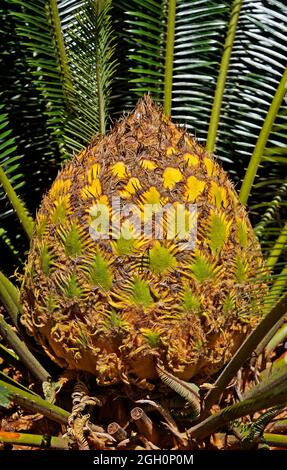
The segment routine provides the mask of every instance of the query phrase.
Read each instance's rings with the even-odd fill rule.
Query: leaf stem
[[[101,74],[101,68],[99,62],[100,58],[98,53],[96,53],[96,75],[97,87],[98,101],[99,123],[99,134],[104,136],[106,129],[105,109],[104,102],[105,102],[103,89],[102,86],[100,74]]]
[[[1,165],[0,166],[0,184],[2,185],[5,192],[17,215],[29,239],[32,237],[33,229],[33,221],[26,208],[20,198],[16,194],[12,186]]]
[[[276,211],[280,208],[283,202],[285,194],[287,190],[287,182],[282,184],[278,190],[277,189],[276,195],[273,199],[268,205],[269,206],[265,213],[263,214],[262,218],[258,224],[254,227],[254,231],[258,238],[261,238],[264,230],[267,225],[274,220],[274,215]]]
[[[95,49],[96,63],[96,77],[97,87],[98,103],[99,125],[99,134],[104,135],[106,131],[106,123],[105,100],[105,95],[103,87],[102,79],[101,74],[101,61],[105,58],[101,57],[99,44],[98,43]],[[97,19],[97,25],[95,25],[96,29],[96,37],[97,35],[96,41],[99,42],[100,40],[100,32],[99,28],[103,28],[106,23],[98,21],[103,13],[104,15],[104,11],[106,0],[103,1],[95,2],[96,15]]]
[[[283,297],[263,319],[253,332],[248,336],[236,353],[224,369],[216,381],[213,388],[207,393],[205,400],[205,409],[210,409],[213,404],[217,403],[222,393],[237,372],[244,364],[258,345],[269,331],[277,322],[280,318],[284,316],[287,310],[287,292]]]
[[[287,262],[286,264],[282,270],[278,275],[274,276],[274,280],[271,288],[265,300],[264,304],[264,308],[263,312],[267,314],[271,307],[271,306],[275,303],[283,292],[285,287],[287,283]]]
[[[206,145],[206,149],[211,153],[213,153],[215,149],[216,140],[219,123],[220,115],[226,80],[228,72],[230,60],[237,27],[237,25],[243,0],[234,0],[232,6],[230,19],[221,62],[216,87],[210,120]]]
[[[5,321],[3,315],[0,315],[0,332],[2,337],[15,351],[23,363],[32,374],[41,382],[49,380],[50,375],[37,360],[34,356],[29,350],[26,345],[17,335],[13,330],[9,324]]]
[[[68,440],[64,438],[60,437],[44,435],[38,435],[30,434],[15,432],[10,432],[0,431],[0,442],[10,444],[15,444],[23,446],[28,446],[39,447],[47,449],[53,449],[68,450]]]
[[[4,286],[9,295],[17,308],[18,308],[19,312],[22,309],[19,297],[19,292],[18,290],[6,276],[0,271],[0,281]]]
[[[38,396],[31,393],[25,391],[19,388],[0,380],[0,388],[8,399],[29,410],[38,413],[42,414],[48,418],[59,423],[63,424],[67,424],[67,420],[69,416],[69,412],[57,406],[52,404]]]
[[[164,112],[167,116],[171,116],[172,100],[173,72],[173,63],[174,47],[175,27],[176,5],[176,0],[168,0],[168,9],[167,32],[166,52],[165,61],[165,67],[164,90]]]
[[[2,344],[0,342],[0,357],[5,360],[9,363],[12,363],[12,365],[19,366],[20,362],[18,355],[12,350],[11,350],[7,348]]]
[[[264,433],[262,438],[262,442],[269,445],[270,446],[287,448],[287,436],[285,435],[280,434]]]
[[[287,244],[287,221],[281,231],[281,232],[272,249],[266,262],[266,265],[270,270],[273,269],[278,260],[278,259],[282,252],[285,248]]]
[[[287,396],[287,391],[284,393],[274,395],[270,392],[264,395],[246,399],[225,408],[211,416],[210,416],[200,423],[194,426],[187,431],[189,437],[202,439],[215,432],[219,428],[230,422],[247,415],[252,414],[265,408],[268,408],[282,404],[283,406],[286,402]]]
[[[19,382],[18,382],[9,376],[0,371],[0,380],[2,380],[6,383],[13,385],[16,387],[29,393],[31,393],[37,396],[37,394],[33,392]],[[21,368],[21,363],[20,366]]]
[[[59,16],[58,5],[58,0],[50,0],[49,4],[50,8],[51,16],[53,23],[56,45],[58,49],[59,55],[59,61],[61,65],[62,72],[65,77],[68,77],[70,74],[66,52],[65,46],[63,38],[61,23]]]
[[[60,68],[62,85],[63,89],[63,94],[67,108],[71,113],[73,110],[73,105],[70,99],[70,95],[73,90],[70,70],[62,31],[61,21],[59,16],[58,1],[56,0],[50,0],[47,7],[51,21],[51,25],[53,29],[54,35],[54,40],[56,48],[58,52],[57,60],[59,64]]]
[[[267,114],[252,155],[246,172],[244,178],[240,192],[240,200],[245,206],[248,200],[253,183],[256,176],[257,172],[259,166],[271,131],[275,120],[277,116],[281,104],[286,92],[287,76],[287,65],[283,74],[269,109]]]
[[[266,352],[269,353],[273,351],[279,344],[286,340],[287,336],[287,323],[285,323],[281,326],[281,324],[279,327],[273,335],[269,342],[267,343],[266,348]]]
[[[0,277],[0,300],[11,319],[15,326],[18,327],[19,310],[17,306],[9,294],[9,293],[4,282],[3,281],[1,275]]]

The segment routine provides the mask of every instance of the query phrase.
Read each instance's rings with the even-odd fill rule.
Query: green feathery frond
[[[182,308],[186,311],[190,312],[189,311],[198,313],[200,310],[201,306],[201,302],[199,298],[193,292],[189,287],[185,287],[182,298]]]
[[[209,85],[213,91],[223,47],[220,37],[225,31],[230,5],[228,1],[212,2],[204,5],[202,0],[187,1],[181,0],[162,0],[157,2],[150,0],[134,0],[130,2],[121,0],[118,7],[122,12],[126,25],[121,34],[124,45],[128,50],[128,59],[125,66],[129,66],[129,73],[125,70],[126,79],[131,83],[134,94],[130,101],[133,105],[137,96],[141,96],[145,93],[150,93],[156,101],[163,102],[166,114],[185,123],[187,127],[198,131],[201,136],[205,122],[205,133],[208,123],[207,108],[211,109],[211,97],[209,91]],[[192,79],[193,87],[189,86]]]
[[[285,196],[287,193],[287,181],[281,185],[281,186],[277,191],[276,195],[271,202],[267,202],[263,205],[267,208],[261,219],[258,223],[254,228],[256,235],[260,238],[261,242],[267,227],[271,223],[275,221],[276,223],[276,217],[278,213],[282,206],[284,207],[285,200]]]
[[[152,0],[134,0],[130,2],[125,1],[120,2],[124,15],[126,26],[123,32],[124,40],[128,44],[129,72],[127,78],[130,82],[130,86],[134,94],[132,105],[138,96],[142,96],[145,93],[152,93],[153,98],[158,101],[163,101],[164,85],[164,78],[165,42],[167,18],[166,14],[165,1],[163,0],[156,1]]]
[[[246,204],[250,194],[251,188],[254,182],[260,162],[261,162],[267,142],[279,110],[281,106],[282,101],[286,93],[287,71],[287,65],[283,74],[268,111],[262,127],[251,158],[244,178],[240,192],[240,198],[242,203]]]
[[[286,16],[287,12],[286,3],[281,1],[272,2],[268,1],[264,2],[243,2],[238,21],[222,103],[217,139],[217,153],[220,159],[226,161],[225,166],[234,176],[235,182],[243,181],[240,193],[241,200],[245,205],[248,199],[251,217],[258,225],[256,230],[261,242],[263,251],[271,252],[274,244],[287,220],[286,215],[285,204],[282,199],[286,182],[285,172],[286,162],[286,129],[287,103],[284,99],[287,73],[286,64],[286,44],[284,32],[287,28]],[[283,261],[281,256],[279,263]]]
[[[63,235],[63,242],[67,256],[72,257],[76,257],[80,255],[82,250],[82,242],[79,230],[77,226],[76,225],[72,225],[70,229],[65,233]]]
[[[282,252],[286,249],[287,245],[287,221],[284,226],[281,231],[281,232],[272,249],[270,253],[266,262],[267,267],[270,269],[274,268]]]
[[[58,8],[57,0],[33,0],[29,1],[21,0],[10,0],[11,4],[19,5],[22,8],[18,11],[12,9],[12,14],[17,20],[17,33],[20,39],[22,46],[32,52],[27,61],[31,68],[34,78],[34,83],[44,98],[49,129],[53,134],[56,141],[63,156],[66,157],[67,153],[65,145],[65,122],[68,116],[74,112],[74,105],[69,93],[71,89],[71,78],[62,31]]]
[[[16,152],[17,150],[17,146],[11,129],[9,129],[9,124],[8,115],[5,111],[5,106],[3,103],[0,107],[0,164],[5,171],[6,175],[9,179],[13,185],[15,190],[19,189],[24,183],[23,178],[23,174],[20,165],[19,157]],[[3,194],[0,195],[3,197]]]
[[[64,37],[65,39],[65,31],[71,27],[76,23],[76,18],[86,4],[87,0],[58,0],[58,9]]]
[[[147,282],[139,278],[135,278],[132,282],[130,288],[130,298],[133,303],[147,308],[148,307],[153,304],[153,299],[151,295],[149,286]]]
[[[176,267],[177,263],[175,256],[171,253],[169,249],[163,246],[158,242],[156,242],[149,252],[149,261],[151,270],[157,273],[164,274],[170,270]]]
[[[104,134],[108,125],[109,107],[111,83],[116,69],[116,61],[114,57],[115,49],[114,35],[112,29],[110,12],[111,8],[111,0],[103,0],[96,2],[88,0],[76,16],[72,25],[65,30],[65,38],[74,88],[71,92],[77,105],[77,115],[68,122],[67,129],[69,146],[72,151],[78,151],[97,134]]]
[[[268,109],[271,103],[285,68],[286,60],[286,44],[284,30],[287,26],[286,19],[286,3],[282,1],[276,1],[276,7],[272,1],[260,2],[254,0],[249,2],[243,2],[239,18],[224,95],[217,147],[217,154],[231,163],[230,170],[239,160],[244,162],[246,167],[258,137]],[[243,171],[237,174],[238,180],[244,175]],[[237,155],[236,160],[231,157]]]
[[[217,134],[224,91],[233,45],[235,37],[238,20],[243,0],[234,0],[232,6],[228,28],[220,67],[216,87],[214,99],[207,137],[206,148],[210,153],[214,153]]]
[[[201,407],[200,405],[199,388],[195,384],[186,382],[180,379],[169,372],[159,365],[157,365],[156,368],[158,374],[161,380],[173,390],[186,400],[192,408],[194,417],[195,418],[199,417]]]
[[[224,41],[230,16],[231,6],[230,1],[211,1],[207,2],[200,0],[177,0],[175,32],[173,76],[173,92],[172,113],[173,119],[185,124],[188,130],[196,135],[199,140],[206,140],[217,78],[219,73],[222,54],[224,50]]]
[[[18,217],[20,222],[22,225],[28,237],[31,238],[33,231],[33,221],[26,208],[23,203],[16,194],[13,188],[2,167],[0,165],[0,183],[4,190]]]
[[[63,293],[68,297],[66,298],[79,298],[83,295],[83,291],[79,285],[78,282],[76,274],[71,274],[68,278],[65,283],[63,283],[62,289]]]
[[[17,193],[25,203],[30,212],[34,214],[39,204],[43,194],[47,189],[56,175],[58,161],[60,161],[58,147],[47,125],[47,116],[45,112],[45,105],[43,97],[33,81],[32,67],[27,63],[27,59],[31,58],[32,52],[22,45],[16,33],[16,29],[21,21],[13,12],[22,13],[22,6],[14,3],[9,0],[2,0],[0,8],[0,60],[1,64],[0,71],[0,88],[1,98],[13,137],[17,146],[17,152],[8,158],[19,157],[10,165],[14,170],[8,175]],[[5,257],[1,257],[1,267],[8,274],[12,274],[17,267],[23,265],[27,246],[27,239],[18,222],[15,213],[6,198],[0,197],[1,231],[0,250],[5,249]],[[9,170],[5,166],[5,171]]]
[[[273,274],[272,279],[273,277],[273,282],[268,294],[265,299],[264,306],[264,312],[265,314],[269,312],[272,307],[280,297],[280,296],[286,292],[287,282],[287,263],[286,263],[278,274]]]
[[[282,232],[287,221],[286,212],[287,202],[286,204],[287,182],[283,183],[278,189],[272,185],[275,192],[275,196],[272,196],[270,203],[268,200],[264,199],[260,205],[260,209],[266,209],[261,218],[261,219],[254,229],[256,234],[259,238],[262,249],[269,259],[272,256],[274,262],[271,263],[271,259],[267,262],[270,267],[275,269],[276,273],[280,268],[279,264],[283,261],[284,263],[285,248],[281,241]],[[276,252],[277,252],[276,259],[273,255],[275,248],[277,242]],[[279,247],[277,240],[281,244],[280,249],[280,257],[278,249]]]
[[[164,111],[167,116],[171,116],[172,100],[173,78],[173,64],[174,52],[175,30],[176,0],[169,0],[167,4],[167,29],[165,61],[165,66],[164,89]]]
[[[7,232],[4,228],[0,227],[0,238],[1,242],[5,248],[6,255],[6,259],[11,259],[13,264],[16,263],[16,264],[20,261],[21,257],[19,252],[17,248],[13,243]],[[9,252],[9,257],[8,255]]]
[[[214,272],[214,268],[210,263],[205,257],[204,255],[199,254],[198,253],[190,266],[190,268],[194,277],[199,283],[203,282],[208,279],[213,279],[215,275]]]
[[[11,129],[9,129],[8,114],[3,112],[4,104],[0,106],[0,173],[2,177],[0,189],[1,208],[0,213],[0,220],[10,215],[13,209],[7,201],[8,194],[4,190],[4,186],[10,188],[10,196],[11,194],[11,182],[16,190],[20,188],[23,184],[23,174],[20,168],[19,157],[17,154],[17,146]],[[0,232],[0,237],[3,244],[8,248],[10,256],[14,259],[17,254],[17,249],[14,245],[7,232],[2,226]]]
[[[286,292],[276,304],[273,304],[272,308],[253,331],[245,340],[229,362],[225,367],[217,379],[213,388],[209,390],[205,398],[205,404],[206,408],[210,408],[219,398],[221,394],[240,368],[241,368],[262,341],[268,335],[270,331],[287,313],[287,294]]]
[[[17,180],[23,176],[19,171],[17,162],[18,158],[15,154],[16,149],[15,140],[11,135],[11,130],[8,128],[9,124],[7,120],[7,114],[0,114],[0,183],[7,197],[15,211],[29,239],[32,235],[33,227],[33,223],[32,219],[23,203],[16,194],[15,190],[12,186],[12,182],[16,183],[17,188]],[[0,113],[3,108],[2,105],[0,108]]]
[[[208,228],[208,238],[211,249],[214,254],[219,253],[223,248],[226,242],[228,236],[229,230],[229,225],[225,218],[220,215],[216,213],[211,213],[210,220]]]

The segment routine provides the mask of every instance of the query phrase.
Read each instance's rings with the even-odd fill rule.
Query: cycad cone
[[[97,140],[65,166],[44,198],[38,214],[22,288],[23,322],[52,358],[61,366],[90,372],[96,376],[100,385],[124,381],[143,383],[156,377],[155,364],[158,359],[175,375],[187,380],[195,375],[204,378],[221,368],[237,349],[248,332],[258,322],[265,285],[260,279],[263,263],[261,252],[244,208],[225,172],[200,145],[182,129],[175,126],[148,97],[139,102],[134,112],[118,122],[107,136]],[[135,234],[129,241],[125,237],[95,241],[88,230],[93,220],[95,203],[107,205],[110,215],[112,199],[116,196],[138,206],[142,212],[145,203],[197,204],[197,240],[194,250],[183,249],[179,240],[157,240]]]

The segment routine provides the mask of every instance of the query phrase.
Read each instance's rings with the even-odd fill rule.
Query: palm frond
[[[124,0],[119,2],[118,8],[120,7],[123,17],[124,24],[121,32],[121,42],[126,46],[128,57],[127,63],[128,67],[125,78],[132,93],[131,107],[135,104],[137,98],[145,93],[151,93],[154,99],[159,102],[163,102],[164,96],[164,80],[165,46],[167,19],[166,1],[162,0],[157,1],[153,0],[138,0],[126,1]]]
[[[207,2],[200,0],[187,1],[181,0],[173,1],[134,0],[130,2],[123,0],[116,7],[122,11],[122,17],[126,25],[122,29],[120,37],[121,42],[127,49],[128,58],[125,62],[125,68],[122,73],[130,84],[128,105],[133,105],[137,97],[145,93],[150,93],[156,101],[163,102],[167,115],[171,106],[173,118],[183,123],[201,139],[206,137],[214,89],[222,52],[225,32],[230,10],[230,2],[224,1],[217,2],[213,1]],[[173,22],[175,29],[169,27]],[[193,86],[189,86],[192,80]]]
[[[21,42],[22,46],[28,49],[31,53],[27,60],[34,78],[34,82],[44,99],[45,105],[45,110],[48,120],[48,125],[56,141],[63,156],[67,156],[65,145],[65,122],[69,114],[73,114],[73,104],[68,92],[71,88],[70,72],[68,64],[59,15],[57,0],[34,0],[30,1],[20,0],[8,0],[13,4],[21,7],[20,10],[12,9],[12,14],[17,21],[17,26],[16,30]]]
[[[0,183],[7,197],[15,211],[28,237],[31,237],[33,228],[33,222],[25,206],[16,194],[11,182],[11,180],[17,181],[17,174],[13,176],[12,172],[16,170],[18,166],[13,164],[17,158],[14,153],[17,147],[15,145],[15,141],[13,137],[11,137],[11,132],[9,128],[8,130],[7,114],[0,114]],[[4,170],[5,166],[8,170]],[[2,105],[0,112],[3,107]]]
[[[4,103],[0,107],[0,164],[5,171],[7,178],[8,176],[15,189],[19,189],[24,183],[23,178],[23,174],[20,167],[19,157],[17,154],[17,146],[11,130],[9,125],[8,114],[4,112]]]
[[[224,164],[238,183],[243,178],[240,196],[243,203],[249,202],[250,215],[254,224],[258,224],[263,250],[270,251],[287,219],[286,211],[283,203],[279,212],[278,196],[286,182],[284,170],[286,163],[286,104],[284,100],[287,71],[286,66],[286,43],[281,32],[287,31],[287,22],[286,18],[287,8],[285,2],[261,1],[243,2],[232,52],[229,70],[223,98],[217,143],[217,155],[228,163]],[[271,212],[276,214],[277,220],[272,223],[270,218]],[[280,257],[277,272],[284,258]],[[268,231],[261,228],[268,225]],[[276,204],[277,210],[273,211]]]
[[[201,141],[206,139],[217,78],[224,45],[224,40],[230,15],[230,2],[224,1],[213,1],[207,2],[200,0],[188,1],[180,0],[177,3],[175,33],[173,80],[173,92],[172,115],[174,119],[184,124],[190,132],[196,135],[197,139]]]
[[[243,181],[240,193],[240,198],[243,204],[246,204],[250,194],[251,188],[254,182],[258,169],[260,163],[262,159],[267,142],[282,102],[286,92],[287,72],[287,65],[279,83],[268,111],[259,135],[253,152],[246,172]]]
[[[176,1],[177,0],[169,0],[167,4],[167,27],[166,40],[165,63],[164,90],[164,111],[167,116],[171,116],[172,100],[173,78],[173,66],[174,52],[175,30]]]
[[[277,303],[274,302],[272,307],[263,319],[253,331],[245,340],[229,362],[225,367],[217,379],[212,389],[208,391],[205,400],[205,406],[210,407],[215,403],[216,403],[221,394],[240,368],[243,366],[252,353],[269,333],[272,328],[287,314],[287,291]]]
[[[58,0],[58,5],[59,15],[62,27],[63,35],[65,39],[65,31],[72,27],[75,24],[77,15],[81,12],[84,5],[86,4],[87,0]]]
[[[8,114],[3,112],[4,104],[0,106],[0,169],[14,185],[15,189],[18,189],[23,183],[23,175],[19,166],[19,158],[16,153],[17,147],[14,137],[12,135],[12,131],[9,127]],[[6,193],[5,193],[3,185],[0,185],[0,191],[1,205],[3,209],[0,214],[0,219],[10,214],[13,209],[8,202]],[[16,250],[8,235],[6,230],[1,226],[0,235],[1,240],[14,254]]]
[[[263,201],[260,206],[261,210],[267,208],[258,224],[255,227],[255,232],[260,241],[263,253],[266,253],[267,258],[267,265],[276,273],[280,272],[283,263],[283,265],[287,262],[286,257],[286,242],[285,244],[281,242],[282,236],[284,237],[286,222],[286,210],[287,206],[286,202],[287,186],[287,181],[278,188],[274,188],[275,196],[270,202],[266,201]]]
[[[35,86],[30,67],[27,62],[27,58],[31,56],[31,52],[20,44],[15,30],[19,20],[13,16],[12,12],[20,12],[22,7],[15,4],[11,4],[10,0],[2,0],[0,8],[0,58],[1,62],[0,73],[0,85],[1,101],[4,107],[17,150],[13,157],[17,155],[18,159],[11,164],[15,166],[15,172],[8,175],[17,193],[26,204],[30,212],[34,214],[40,202],[42,195],[46,190],[55,176],[59,159],[59,154],[57,146],[47,126],[47,118],[44,114],[45,110],[44,99]],[[24,263],[27,240],[17,220],[16,215],[7,199],[1,196],[0,201],[1,226],[0,249],[5,251],[5,257],[1,257],[1,268],[8,274],[12,274],[17,267]],[[17,181],[13,178],[15,174],[22,175]],[[16,169],[17,163],[21,166]],[[6,165],[5,171],[9,170]]]
[[[206,147],[209,152],[214,153],[215,146],[222,104],[222,100],[224,92],[226,80],[228,72],[231,55],[239,16],[243,1],[244,0],[234,0],[232,6],[228,28],[223,52],[216,87],[208,131]]]
[[[14,246],[13,242],[10,237],[6,230],[2,227],[0,229],[0,249],[1,251],[1,246],[2,244],[4,251],[5,249],[6,257],[7,262],[15,265],[19,262],[20,258],[20,254],[17,248],[17,247]]]
[[[72,151],[78,151],[90,141],[93,136],[99,133],[104,135],[108,123],[110,92],[111,84],[116,68],[116,62],[114,58],[115,44],[112,32],[110,11],[111,7],[111,0],[106,0],[95,2],[87,0],[77,14],[71,26],[64,31],[73,83],[73,96],[77,106],[77,115],[67,123],[68,142]]]
[[[282,229],[280,234],[270,252],[268,258],[266,262],[267,267],[270,269],[274,268],[280,256],[285,249],[287,245],[287,221]]]
[[[234,174],[235,182],[239,182],[244,177],[244,171],[253,152],[268,110],[271,104],[286,66],[286,44],[284,31],[287,27],[286,14],[286,3],[281,1],[274,2],[270,0],[260,1],[253,0],[243,2],[238,24],[223,101],[222,110],[217,142],[217,155],[229,163],[226,167]],[[256,188],[257,178],[250,203],[251,207],[259,201],[258,192]],[[269,177],[279,173],[273,171]],[[238,167],[239,162],[242,166],[241,171]],[[270,165],[268,169],[270,174]]]
[[[287,192],[287,181],[281,185],[272,201],[270,202],[263,203],[263,207],[267,207],[267,208],[261,219],[258,223],[254,228],[256,235],[261,239],[263,238],[264,232],[270,223],[277,222],[278,212],[283,205],[284,207],[285,196]]]
[[[286,292],[287,280],[287,263],[285,263],[279,274],[273,274],[273,281],[272,286],[265,299],[264,304],[264,312],[265,314],[269,312],[272,307],[281,296]]]
[[[159,376],[162,381],[173,390],[186,400],[190,406],[193,414],[196,419],[200,413],[200,405],[199,388],[195,384],[186,382],[180,379],[164,369],[164,368],[157,363],[156,369]]]
[[[274,373],[269,377],[253,387],[240,402],[231,405],[219,411],[191,428],[187,432],[189,437],[198,438],[203,438],[215,432],[220,427],[227,423],[243,416],[249,415],[261,410],[273,407],[285,406],[287,397],[286,374],[286,363],[285,368],[283,367]]]

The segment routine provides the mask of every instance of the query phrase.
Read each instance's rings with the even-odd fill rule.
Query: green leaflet
[[[63,241],[65,249],[66,252],[68,256],[73,257],[80,255],[82,250],[82,246],[81,237],[78,229],[77,226],[73,225],[69,231],[63,236]]]
[[[208,230],[208,237],[210,246],[212,251],[215,255],[219,253],[223,248],[227,240],[229,230],[228,225],[226,219],[222,216],[216,213],[212,213],[210,218]]]
[[[95,257],[95,259],[89,270],[90,280],[94,285],[97,285],[108,291],[111,290],[113,277],[110,271],[108,261],[104,259],[102,255],[98,253]]]
[[[161,246],[159,242],[155,242],[154,246],[149,252],[149,258],[151,270],[158,274],[164,274],[171,269],[176,267],[177,263],[175,256],[173,256],[168,248]]]
[[[199,283],[204,282],[204,281],[209,279],[209,280],[214,278],[214,269],[210,262],[202,255],[198,254],[195,258],[190,266],[191,271],[194,277]]]
[[[131,294],[131,299],[134,303],[138,305],[142,305],[144,307],[149,307],[154,302],[150,292],[150,290],[149,286],[147,282],[139,278],[136,278],[132,283],[130,288]]]

